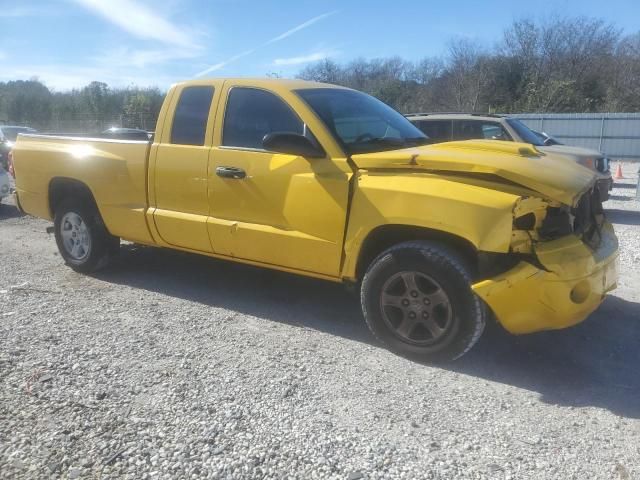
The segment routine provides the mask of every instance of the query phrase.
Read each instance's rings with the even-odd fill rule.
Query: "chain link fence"
[[[514,114],[510,116],[520,119],[532,129],[550,134],[564,144],[583,147],[601,151],[613,160],[640,161],[640,113],[610,113],[600,114],[584,113],[548,114]]]
[[[148,131],[154,131],[157,119],[156,115],[144,113],[128,114],[122,114],[114,116],[101,117],[88,113],[83,113],[65,116],[58,116],[54,115],[49,121],[36,124],[25,125],[43,132],[65,134],[84,134],[99,133],[112,127],[136,128]],[[1,119],[0,124],[11,125],[21,125],[25,122],[17,122],[10,119]]]

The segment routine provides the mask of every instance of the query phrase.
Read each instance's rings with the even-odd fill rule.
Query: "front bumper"
[[[505,329],[514,334],[522,334],[545,330],[566,328],[582,321],[600,305],[608,292],[616,288],[618,271],[618,243],[612,226],[606,222],[602,229],[602,240],[597,250],[592,250],[577,237],[572,235],[553,241],[541,243],[535,249],[539,261],[546,270],[523,261],[512,269],[496,277],[476,283],[472,288],[489,306]]]

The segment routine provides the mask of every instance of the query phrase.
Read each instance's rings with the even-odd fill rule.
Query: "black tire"
[[[486,312],[484,304],[471,290],[472,276],[463,259],[454,251],[439,243],[424,241],[414,241],[398,244],[383,252],[372,262],[363,279],[361,290],[361,302],[366,323],[376,338],[393,351],[404,356],[427,362],[443,362],[455,360],[470,350],[480,337],[484,329]]]
[[[83,198],[70,198],[62,201],[56,209],[54,217],[54,231],[58,249],[66,264],[76,271],[82,273],[91,273],[107,266],[109,262],[119,252],[120,239],[109,234],[103,222],[99,213],[92,203]],[[84,225],[82,236],[88,246],[79,251],[83,254],[74,255],[67,242],[65,246],[65,237],[68,233],[69,222],[65,220],[75,215],[80,218]]]

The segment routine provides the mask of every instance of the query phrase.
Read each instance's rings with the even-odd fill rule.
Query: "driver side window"
[[[304,124],[282,100],[272,93],[254,88],[234,87],[229,93],[224,120],[222,146],[263,149],[262,140],[269,133],[281,132],[305,134]]]

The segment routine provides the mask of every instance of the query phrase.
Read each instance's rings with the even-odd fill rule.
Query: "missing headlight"
[[[572,224],[573,220],[568,208],[564,207],[549,207],[547,210],[547,214],[542,223],[541,227],[538,229],[538,233],[541,239],[550,240],[562,237],[571,234],[573,230]]]
[[[534,213],[529,213],[515,219],[514,222],[514,229],[518,230],[522,230],[529,231],[534,229],[536,225],[536,217]]]

